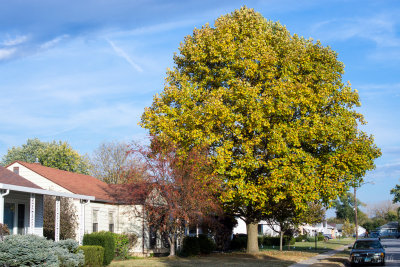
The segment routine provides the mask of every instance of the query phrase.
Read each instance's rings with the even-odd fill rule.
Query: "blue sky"
[[[4,155],[9,147],[22,145],[29,138],[37,137],[44,141],[65,140],[81,153],[90,153],[103,141],[121,140],[125,141],[144,140],[147,132],[138,125],[143,108],[151,104],[153,95],[162,91],[166,69],[172,66],[172,56],[185,36],[206,23],[212,24],[218,16],[231,12],[245,4],[259,12],[268,19],[281,22],[293,33],[320,41],[337,51],[340,59],[346,65],[344,79],[359,91],[362,104],[361,110],[369,124],[364,129],[375,136],[377,145],[382,149],[383,156],[376,161],[377,169],[366,176],[368,183],[358,190],[358,197],[367,204],[390,199],[389,191],[400,180],[400,108],[400,22],[400,2],[371,0],[349,1],[342,0],[322,1],[273,0],[269,1],[132,1],[124,0],[49,1],[1,1],[0,16],[0,156]]]

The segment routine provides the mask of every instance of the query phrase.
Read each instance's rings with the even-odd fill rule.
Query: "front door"
[[[5,203],[4,206],[4,222],[8,227],[11,235],[12,234],[13,234],[14,225],[15,211],[15,204],[13,203]]]
[[[25,227],[24,222],[25,224],[25,204],[18,204],[18,215],[17,220],[18,234],[22,235],[25,234],[25,230],[24,232]]]

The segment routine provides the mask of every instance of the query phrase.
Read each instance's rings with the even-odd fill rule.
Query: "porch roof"
[[[22,186],[14,185],[10,184],[0,183],[0,189],[2,189],[21,192],[32,193],[46,195],[63,197],[79,199],[88,200],[93,200],[96,198],[93,196],[83,195],[67,193],[53,191],[35,188]]]

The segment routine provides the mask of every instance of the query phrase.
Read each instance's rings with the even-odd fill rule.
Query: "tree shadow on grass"
[[[283,259],[267,255],[261,253],[259,254],[232,253],[223,254],[219,253],[217,254],[213,254],[206,256],[191,257],[183,258],[171,258],[165,257],[133,260],[120,262],[116,262],[111,265],[113,267],[130,266],[134,267],[139,266],[170,267],[178,267],[201,266],[213,267],[222,266],[256,266],[254,267],[263,266],[286,267],[297,262],[293,260]]]

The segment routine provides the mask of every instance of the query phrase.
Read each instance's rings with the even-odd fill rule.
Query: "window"
[[[157,242],[157,232],[154,226],[150,226],[149,233],[149,243],[150,249],[152,249],[156,248]]]
[[[92,217],[93,228],[93,232],[98,232],[98,210],[93,210]]]
[[[259,235],[263,235],[263,225],[262,224],[258,224],[258,233]]]
[[[109,230],[110,232],[114,232],[114,214],[113,212],[109,212]]]
[[[19,167],[13,167],[13,172],[19,175]]]

